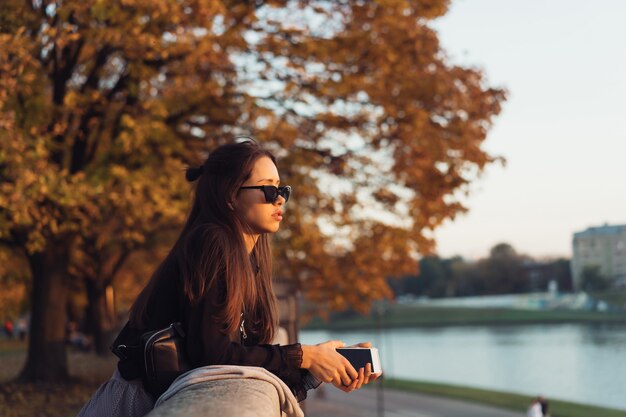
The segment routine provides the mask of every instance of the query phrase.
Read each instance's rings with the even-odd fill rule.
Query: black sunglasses
[[[291,186],[283,186],[277,187],[273,185],[262,185],[260,186],[244,186],[239,189],[262,189],[264,193],[266,202],[269,203],[274,203],[281,195],[285,200],[286,204],[289,198],[291,191]]]

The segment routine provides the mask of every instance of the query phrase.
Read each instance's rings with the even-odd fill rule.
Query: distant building
[[[581,289],[584,268],[588,266],[597,266],[601,275],[611,280],[613,286],[617,286],[621,287],[626,286],[626,225],[611,225],[606,224],[603,226],[595,227],[591,227],[584,231],[575,233],[573,239],[573,254],[571,262],[572,276],[575,290]]]

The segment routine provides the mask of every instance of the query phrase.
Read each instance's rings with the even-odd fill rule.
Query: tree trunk
[[[69,253],[69,243],[57,241],[48,243],[44,251],[28,255],[28,259],[32,274],[32,304],[28,350],[26,362],[18,378],[22,381],[67,381],[69,376],[66,349],[65,345],[67,306],[67,288],[66,284]]]
[[[88,303],[86,311],[86,317],[87,331],[93,336],[94,342],[94,347],[97,354],[104,356],[110,354],[109,348],[112,324],[112,319],[108,311],[106,297],[106,285],[98,280],[86,279],[85,282]]]

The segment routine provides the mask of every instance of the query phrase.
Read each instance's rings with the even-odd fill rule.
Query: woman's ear
[[[230,210],[234,210],[234,208],[233,204],[229,202],[228,204],[227,202],[227,204],[230,209]]]

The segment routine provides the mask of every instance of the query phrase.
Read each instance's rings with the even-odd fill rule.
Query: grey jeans
[[[76,417],[141,417],[148,413],[153,408],[155,401],[150,394],[144,390],[141,380],[127,381],[121,376],[116,368],[111,378],[100,386],[88,402],[81,410]]]

